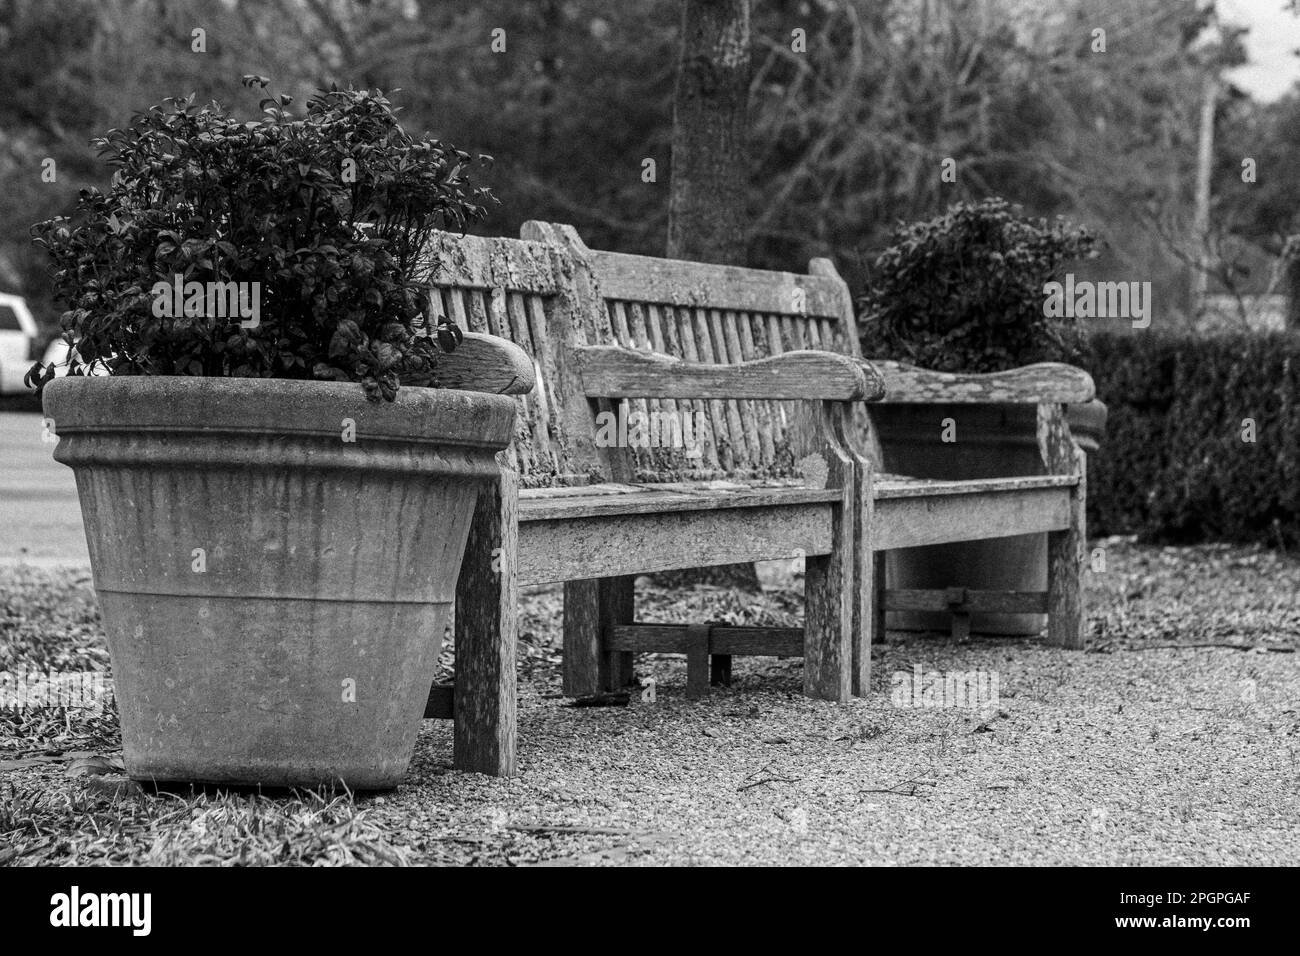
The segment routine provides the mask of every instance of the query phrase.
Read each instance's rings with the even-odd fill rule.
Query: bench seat
[[[791,481],[772,480],[749,482],[722,481],[643,484],[604,483],[585,487],[550,489],[524,489],[520,491],[519,518],[520,522],[559,519],[569,520],[593,516],[694,511],[836,501],[843,495],[839,489],[810,488]]]
[[[521,489],[519,497],[519,518],[520,522],[650,512],[703,510],[839,500],[839,490],[811,488],[794,479],[761,479],[745,481],[729,480],[664,483],[603,483],[585,486]],[[940,480],[881,474],[873,486],[876,500],[888,499],[1011,492],[1052,488],[1068,488],[1078,484],[1077,477],[1070,475],[1040,475],[961,480]]]
[[[524,489],[519,492],[518,515],[522,545],[519,572],[520,584],[539,584],[571,580],[575,574],[599,568],[604,576],[646,573],[721,564],[828,554],[833,549],[832,514],[843,498],[843,489],[809,487],[792,478],[746,481],[730,480],[652,484],[602,483],[581,487]],[[869,544],[873,552],[958,540],[974,540],[1070,527],[1070,494],[1078,479],[1067,474],[942,481],[883,475],[873,486],[876,514],[883,520]],[[684,534],[699,542],[694,550],[682,549],[679,538]],[[696,515],[688,524],[680,517],[690,514]],[[801,543],[791,548],[791,534]]]
[[[518,506],[519,545],[518,574],[519,584],[536,584],[621,576],[772,559],[828,555],[836,549],[835,512],[843,507],[844,488],[814,488],[774,482],[745,483],[728,481],[655,484],[604,483],[582,488],[520,490]]]

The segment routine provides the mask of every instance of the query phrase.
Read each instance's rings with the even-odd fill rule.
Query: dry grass
[[[510,781],[453,773],[449,723],[426,720],[405,787],[383,796],[145,795],[111,771],[120,746],[113,714],[92,718],[51,708],[0,716],[0,760],[10,761],[0,791],[0,863],[366,864],[958,863],[1293,864],[1300,862],[1300,727],[1296,637],[1300,630],[1300,561],[1273,552],[1225,547],[1158,549],[1108,542],[1106,573],[1091,575],[1092,638],[1088,653],[1061,652],[1030,640],[980,639],[962,645],[937,636],[901,636],[876,650],[872,698],[837,707],[800,696],[801,662],[737,658],[735,685],[697,703],[684,701],[682,663],[670,657],[643,658],[638,671],[658,680],[658,702],[627,707],[573,709],[558,698],[558,595],[544,590],[525,596],[521,626],[520,776]],[[75,572],[0,570],[0,661],[6,667],[107,668],[88,580]],[[672,593],[641,588],[641,618],[796,623],[801,603],[795,590],[751,594],[708,588]],[[894,676],[918,665],[927,670],[997,672],[998,703],[976,709],[895,707],[890,692]]]

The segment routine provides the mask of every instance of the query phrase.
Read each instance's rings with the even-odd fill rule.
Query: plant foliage
[[[921,222],[900,225],[893,234],[892,243],[875,261],[868,287],[858,306],[860,333],[864,356],[896,360],[939,371],[993,372],[1042,361],[1078,361],[1084,339],[1074,319],[1048,318],[1044,313],[1044,284],[1060,278],[1064,262],[1094,255],[1094,240],[1086,230],[1058,221],[1024,218],[1002,198],[954,204],[944,215]]]
[[[1214,541],[1249,542],[1292,548],[1300,541],[1300,337],[1293,332],[1263,333],[1247,332],[1206,336],[1111,333],[1092,336],[1085,364],[1097,383],[1098,397],[1108,404],[1109,414],[1102,451],[1088,462],[1088,529],[1094,535],[1137,534],[1144,540],[1178,545]]]
[[[428,328],[428,237],[435,228],[461,229],[484,216],[492,193],[470,182],[471,155],[438,140],[416,139],[401,128],[391,103],[380,91],[331,89],[312,96],[303,115],[290,113],[290,96],[262,98],[260,119],[246,122],[232,117],[218,104],[196,107],[193,97],[166,100],[93,142],[114,172],[109,190],[82,189],[73,214],[38,223],[32,234],[52,259],[56,302],[63,306],[64,339],[72,346],[70,374],[179,375],[360,381],[370,399],[392,399],[401,383],[429,385],[438,349],[453,349],[461,333],[450,321]],[[253,328],[214,314],[158,315],[156,284],[182,282],[258,283],[260,322]],[[37,363],[28,380],[43,385],[55,372]],[[266,89],[267,79],[248,75],[244,86]]]

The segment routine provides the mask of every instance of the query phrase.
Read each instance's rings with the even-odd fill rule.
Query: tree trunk
[[[1280,257],[1282,270],[1282,285],[1285,298],[1285,323],[1287,328],[1292,329],[1300,328],[1300,235],[1291,235],[1286,241]]]
[[[1195,316],[1200,317],[1205,313],[1209,274],[1212,265],[1210,219],[1215,110],[1218,91],[1217,77],[1210,75],[1204,80],[1198,142],[1196,185],[1193,234],[1196,245],[1196,260],[1192,277],[1192,309]]]
[[[748,110],[750,74],[750,24],[748,0],[683,0],[682,45],[675,89],[667,257],[736,265],[745,265]],[[653,576],[657,584],[668,587],[703,584],[758,590],[758,578],[752,563],[663,573]]]
[[[675,89],[667,250],[667,257],[728,264],[745,264],[745,205],[747,181],[748,97],[751,71],[749,0],[683,0],[681,55]]]

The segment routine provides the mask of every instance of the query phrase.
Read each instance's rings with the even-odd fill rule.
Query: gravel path
[[[1093,576],[1090,650],[1066,653],[1030,640],[982,639],[959,645],[944,637],[897,635],[873,657],[873,695],[845,706],[810,701],[800,696],[801,662],[737,658],[735,685],[697,703],[683,700],[684,670],[677,658],[641,658],[639,673],[656,678],[657,700],[625,707],[574,708],[558,697],[556,592],[533,592],[524,599],[519,776],[509,781],[451,772],[451,724],[426,720],[407,784],[396,792],[335,808],[362,848],[327,847],[282,862],[385,862],[514,864],[1292,864],[1300,863],[1300,664],[1294,651],[1300,631],[1300,562],[1268,552],[1237,548],[1158,549],[1107,542],[1109,572]],[[98,796],[54,763],[5,773],[25,811],[0,817],[0,831],[26,862],[214,859],[229,853],[218,819],[249,833],[248,814],[278,814],[303,833],[322,808],[268,800],[265,807],[212,808],[210,797],[167,802],[174,818],[146,829],[114,826],[125,802],[158,804],[158,798]],[[704,588],[672,594],[643,589],[645,619],[797,620],[798,593],[778,590],[756,596]],[[896,706],[896,675],[910,675],[921,672],[979,672],[998,684],[973,706]],[[0,748],[31,746],[33,729],[0,724]],[[38,845],[31,823],[59,838]],[[13,642],[22,629],[6,625],[0,639]]]
[[[484,861],[543,856],[554,838],[509,831],[503,827],[542,824],[624,829],[644,836],[591,835],[575,851],[646,863],[1295,864],[1300,861],[1300,813],[1297,808],[1300,685],[1293,655],[1216,650],[1170,650],[1070,656],[1021,643],[954,645],[947,641],[912,640],[891,645],[875,662],[878,676],[914,667],[999,672],[1001,700],[989,718],[960,709],[894,708],[885,692],[845,708],[808,701],[798,695],[799,666],[744,671],[739,686],[698,704],[681,700],[679,668],[656,668],[668,688],[654,704],[625,708],[569,708],[529,695],[521,724],[521,776],[511,782],[449,774],[450,728],[427,726],[410,786],[386,802],[382,815],[395,827],[413,813],[416,847],[426,820],[432,836],[480,833]],[[1254,686],[1255,703],[1243,702],[1241,690]]]

